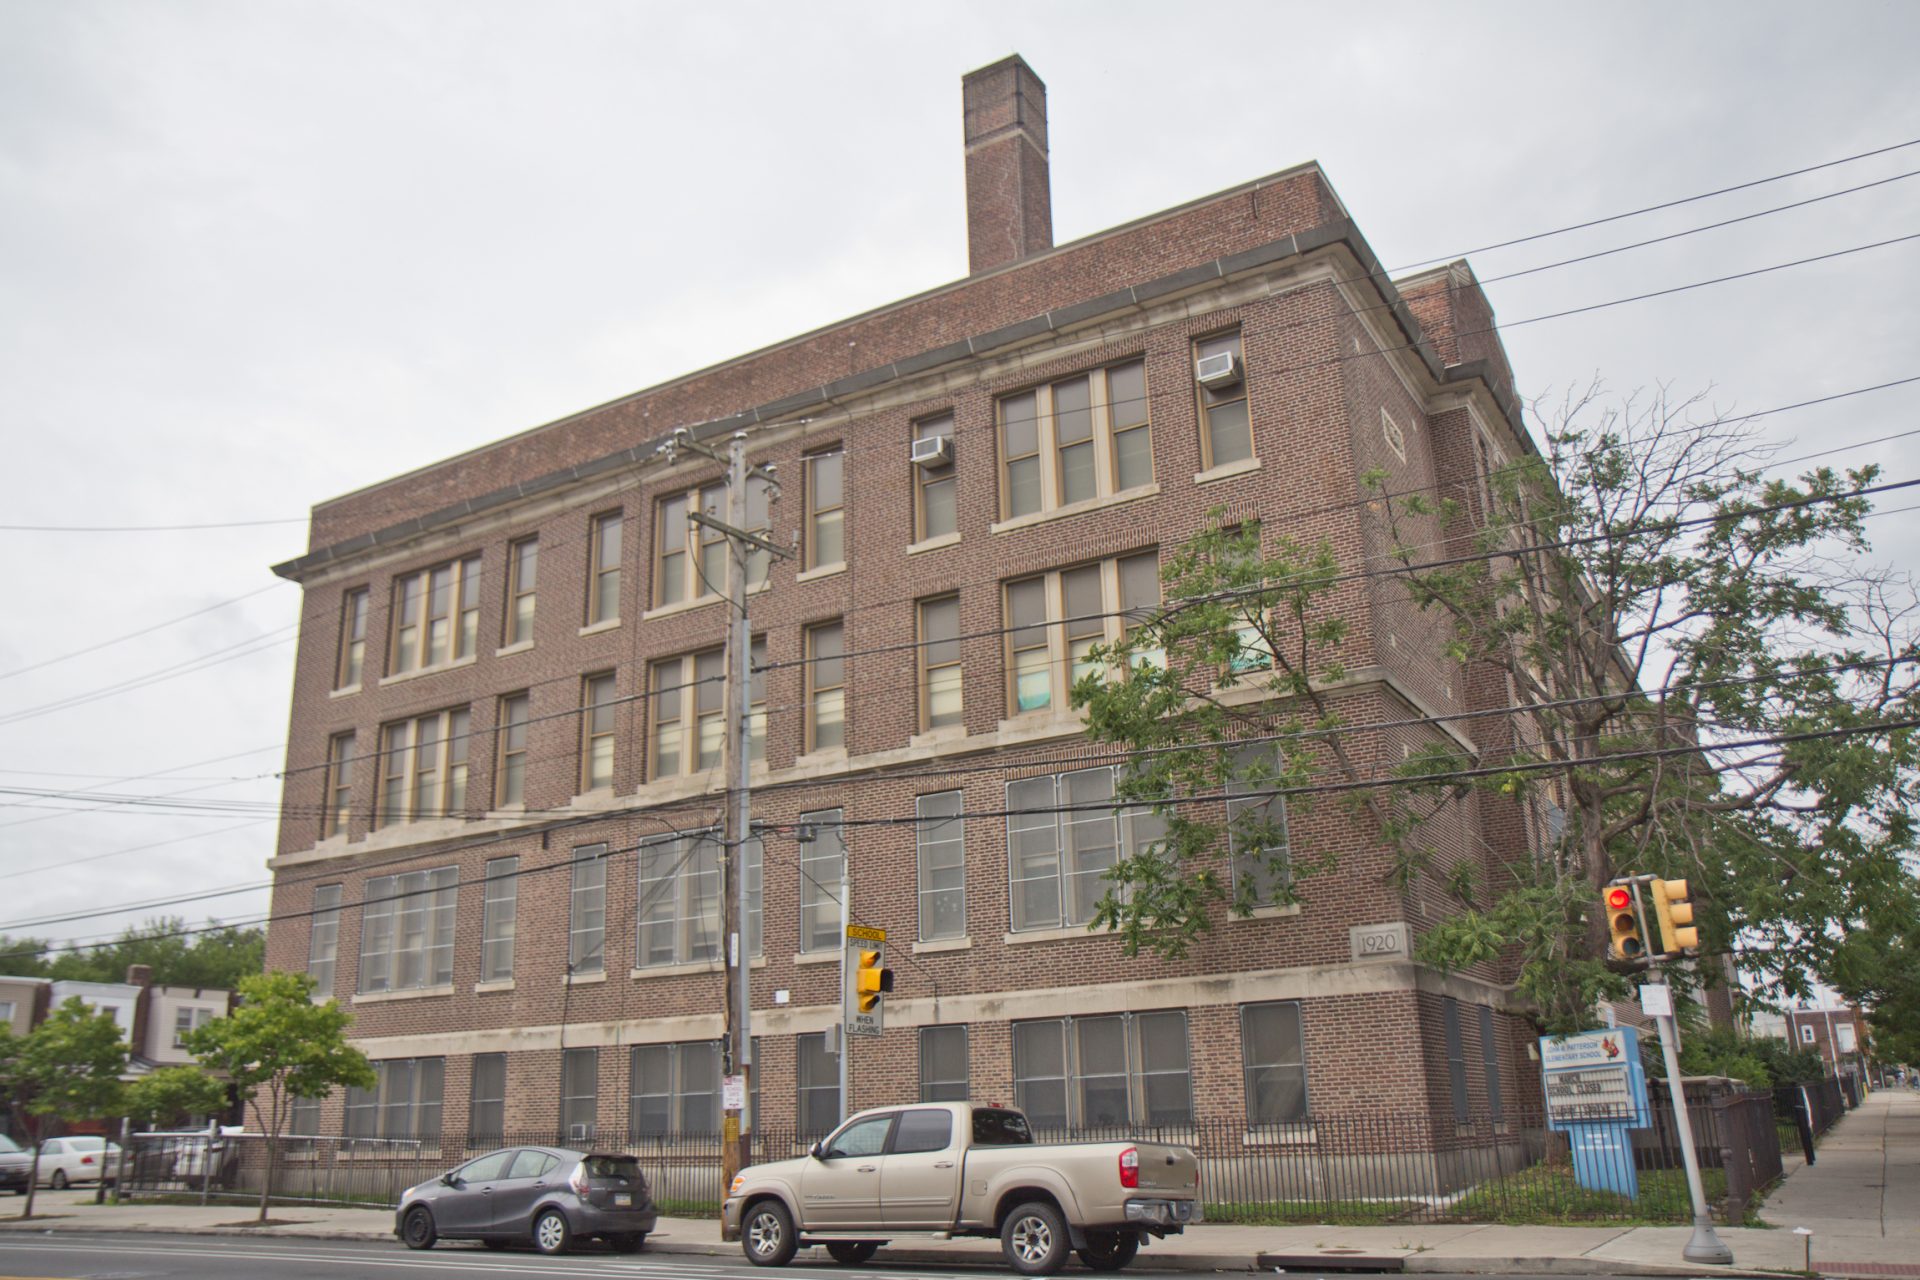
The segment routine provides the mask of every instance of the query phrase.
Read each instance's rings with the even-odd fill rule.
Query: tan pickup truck
[[[723,1209],[723,1239],[741,1241],[748,1260],[762,1266],[784,1266],[801,1246],[822,1245],[844,1266],[865,1262],[881,1245],[903,1237],[946,1239],[956,1236],[998,1237],[1010,1266],[1026,1275],[1058,1272],[1073,1250],[1093,1269],[1117,1270],[1131,1261],[1145,1236],[1177,1233],[1200,1218],[1197,1157],[1185,1146],[1127,1141],[1037,1144],[1022,1112],[960,1103],[932,1103],[871,1110],[853,1116],[801,1158],[748,1167],[732,1181]]]

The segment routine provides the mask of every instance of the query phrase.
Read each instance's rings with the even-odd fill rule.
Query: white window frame
[[[719,964],[724,913],[721,888],[723,843],[719,832],[710,830],[655,837],[640,842],[637,866],[638,891],[635,930],[635,969],[640,970],[702,963]],[[750,956],[759,956],[762,946],[763,847],[759,837],[750,837],[743,845],[748,902],[747,943]],[[659,941],[663,933],[670,944],[662,955],[649,955],[649,941]]]
[[[1114,802],[1104,817],[1083,794],[1086,788],[1099,786],[1099,775],[1106,775],[1105,793],[1112,798],[1120,779],[1117,765],[1007,781],[1006,787],[1010,931],[1016,933],[1081,926],[1093,919],[1093,903],[1106,892],[1104,872],[1120,859],[1137,855],[1162,836],[1162,822],[1149,806]],[[1050,916],[1023,917],[1023,885],[1052,879],[1057,910]],[[1075,876],[1099,887],[1084,913],[1069,909]],[[1087,853],[1110,847],[1114,861],[1079,865],[1082,840]],[[1035,854],[1023,857],[1018,846],[1025,837]],[[1100,826],[1105,825],[1112,843],[1099,846]],[[1050,844],[1050,852],[1040,850],[1043,839]],[[1039,869],[1051,862],[1051,874]]]
[[[844,945],[842,906],[838,899],[842,864],[848,854],[842,808],[802,813],[797,820],[802,827],[812,827],[813,841],[801,845],[798,867],[800,908],[798,938],[800,955],[837,951]],[[831,917],[831,926],[823,926],[822,917]]]
[[[1067,714],[1070,689],[1076,680],[1076,668],[1084,675],[1088,665],[1074,654],[1096,644],[1114,644],[1144,620],[1133,615],[1159,606],[1158,551],[1148,548],[1122,555],[1068,566],[1003,582],[1001,594],[1006,633],[1003,654],[1007,716],[1058,716]],[[1047,681],[1046,698],[1022,707],[1020,654],[1043,651]],[[1097,571],[1100,587],[1100,608],[1096,611],[1081,609],[1070,613],[1067,604],[1067,578],[1090,570]],[[1150,558],[1154,566],[1155,600],[1130,602],[1123,593],[1126,583],[1122,565]],[[1014,629],[1013,591],[1038,583],[1043,594],[1044,621]],[[1028,671],[1035,674],[1041,669],[1035,664]]]
[[[964,800],[962,791],[952,790],[916,796],[916,860],[918,940],[923,941],[947,940],[967,937],[965,830]],[[936,931],[929,927],[932,919],[944,913],[939,909],[945,903],[956,924]]]
[[[518,856],[507,856],[486,861],[483,883],[483,933],[479,980],[483,982],[507,981],[513,978],[517,924]]]
[[[1046,1127],[1056,1132],[1127,1131],[1135,1127],[1184,1128],[1194,1124],[1193,1061],[1190,1024],[1185,1010],[1171,1009],[1018,1021],[1010,1027],[1016,1106],[1044,1118],[1033,1122],[1036,1129]],[[1049,1033],[1060,1037],[1053,1043],[1062,1050],[1063,1075],[1022,1075],[1023,1047],[1038,1046]],[[1175,1077],[1184,1077],[1185,1112],[1156,1119],[1151,1115],[1150,1084]],[[1127,1099],[1127,1113],[1122,1117],[1089,1116],[1089,1085],[1119,1080]],[[1122,1049],[1118,1064],[1105,1054],[1089,1053],[1084,1049],[1085,1032],[1117,1023]],[[1065,1126],[1044,1126],[1050,1112],[1033,1106],[1036,1087],[1056,1083],[1065,1098]],[[1184,1063],[1178,1070],[1148,1066],[1148,1056],[1177,1042],[1171,1031],[1176,1018],[1179,1024],[1178,1042]]]
[[[449,986],[452,980],[459,872],[456,865],[368,878],[363,893],[358,993],[365,994]]]

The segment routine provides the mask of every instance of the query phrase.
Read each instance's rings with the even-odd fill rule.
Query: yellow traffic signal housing
[[[1609,935],[1609,955],[1612,960],[1641,962],[1647,959],[1647,948],[1644,940],[1636,896],[1628,884],[1614,884],[1603,890],[1602,904]]]
[[[1650,891],[1659,928],[1662,955],[1688,954],[1697,951],[1699,944],[1698,929],[1693,927],[1694,909],[1689,899],[1688,883],[1684,880],[1656,880],[1651,881]]]
[[[854,979],[854,988],[858,1012],[871,1013],[879,1006],[882,994],[893,990],[893,972],[881,965],[882,951],[877,949],[859,949]]]

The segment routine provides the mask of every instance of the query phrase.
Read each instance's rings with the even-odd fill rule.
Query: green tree
[[[31,1217],[35,1199],[40,1142],[49,1121],[66,1124],[118,1114],[123,1087],[120,1077],[127,1065],[127,1047],[113,1015],[94,1012],[76,997],[64,1002],[27,1036],[14,1036],[10,1029],[0,1025],[0,1089],[8,1098],[15,1120],[34,1147],[28,1193],[21,1217]]]
[[[365,1056],[346,1042],[344,1033],[352,1018],[332,999],[315,1004],[313,979],[305,974],[270,971],[242,979],[238,985],[240,1004],[230,1015],[204,1024],[187,1035],[186,1046],[206,1068],[226,1074],[241,1099],[249,1106],[265,1138],[267,1158],[259,1203],[259,1222],[266,1222],[280,1136],[296,1099],[324,1098],[335,1086],[374,1088],[377,1077]]]
[[[127,1084],[122,1104],[124,1114],[135,1123],[148,1126],[172,1127],[198,1115],[217,1114],[225,1110],[228,1096],[226,1084],[197,1066],[171,1066],[156,1069]]]
[[[1690,880],[1708,949],[1732,950],[1760,981],[1794,994],[1853,960],[1842,944],[1850,929],[1901,930],[1912,914],[1917,691],[1911,591],[1868,566],[1865,528],[1876,471],[1811,470],[1794,482],[1766,478],[1767,450],[1740,424],[1689,422],[1694,405],[1589,395],[1570,400],[1541,431],[1546,448],[1447,491],[1396,491],[1375,474],[1342,544],[1365,549],[1363,560],[1274,531],[1218,520],[1164,561],[1164,609],[1100,651],[1073,692],[1094,739],[1126,748],[1132,760],[1121,798],[1157,807],[1166,836],[1114,866],[1093,924],[1117,929],[1127,945],[1178,956],[1221,910],[1309,896],[1332,851],[1289,849],[1277,810],[1247,800],[1279,794],[1298,809],[1331,798],[1351,815],[1353,875],[1373,870],[1422,902],[1452,901],[1419,939],[1417,956],[1444,969],[1517,958],[1520,989],[1554,1032],[1587,1026],[1597,997],[1626,995],[1626,982],[1607,967],[1598,890],[1617,875],[1648,873]],[[1396,603],[1415,612],[1391,637],[1406,668],[1451,671],[1453,684],[1511,691],[1479,716],[1444,723],[1408,709],[1390,724],[1352,717],[1355,663],[1383,660],[1353,641],[1356,620],[1391,626]],[[1536,833],[1533,850],[1495,857],[1473,848],[1482,815],[1504,807]]]
[[[184,918],[163,916],[126,929],[116,941],[79,950],[58,950],[58,944],[37,944],[54,948],[44,965],[45,975],[51,978],[121,983],[132,964],[148,965],[155,984],[232,990],[243,977],[261,972],[264,966],[264,930],[214,924],[190,933]],[[21,940],[22,945],[7,949],[24,951],[34,940]]]

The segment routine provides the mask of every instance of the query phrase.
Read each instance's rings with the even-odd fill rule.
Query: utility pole
[[[750,980],[751,957],[745,930],[749,914],[745,850],[752,833],[750,810],[750,668],[751,634],[747,612],[747,581],[750,552],[756,548],[784,557],[790,553],[747,528],[749,483],[756,477],[774,485],[772,466],[748,467],[746,432],[735,432],[724,456],[681,428],[662,448],[670,463],[679,448],[728,463],[725,518],[690,510],[690,520],[725,534],[729,544],[723,699],[723,773],[727,780],[721,864],[722,874],[724,990],[722,1193],[740,1169],[751,1163],[751,1102],[752,1046]]]

